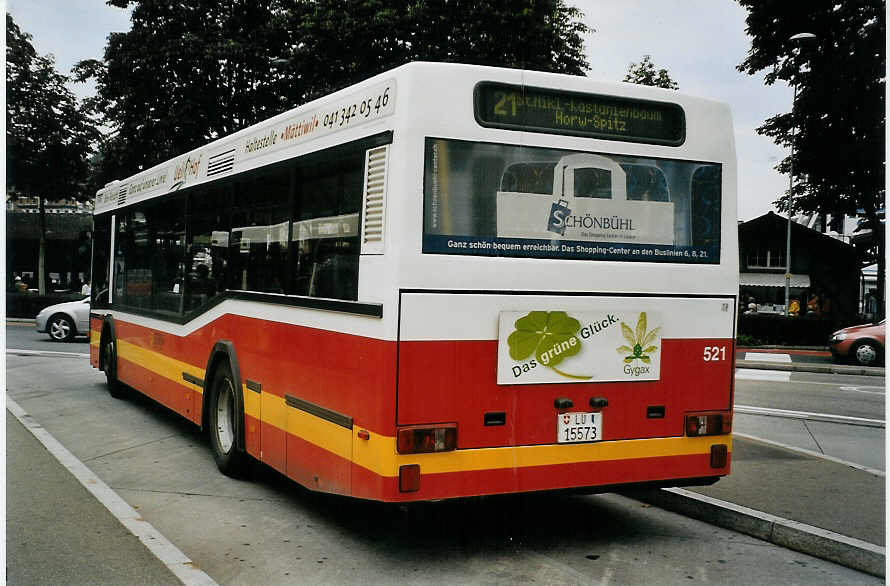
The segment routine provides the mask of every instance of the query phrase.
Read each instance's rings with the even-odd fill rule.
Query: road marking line
[[[736,369],[736,380],[750,380],[761,381],[784,382],[790,382],[791,375],[790,371],[756,370],[754,369]]]
[[[773,416],[794,419],[800,419],[845,424],[885,428],[885,420],[854,417],[823,413],[797,411],[741,405],[736,405],[734,408],[735,412],[740,413],[755,415]]]
[[[768,362],[785,363],[791,364],[792,360],[789,354],[775,353],[751,352],[746,352],[744,360]]]
[[[6,399],[7,409],[92,495],[134,535],[166,566],[187,586],[216,586],[217,584],[211,577],[201,570],[182,552],[159,532],[85,465],[70,452],[31,416],[26,412],[7,394]]]
[[[737,432],[733,432],[733,436],[743,439],[751,440],[811,456],[819,458],[860,470],[882,478],[886,477],[885,471],[869,467],[853,462],[825,454],[760,437]]]
[[[736,370],[736,380],[772,380],[775,382],[786,382],[795,384],[818,385],[831,386],[843,391],[856,392],[870,394],[883,395],[887,394],[884,386],[864,385],[848,386],[833,382],[801,380],[790,381],[790,371],[757,370],[753,369],[742,369],[740,368]],[[861,389],[880,389],[877,391],[867,391]],[[784,376],[780,377],[773,375],[783,375],[788,374],[787,381]],[[859,375],[843,375],[846,376],[861,376]],[[764,373],[766,374],[760,375],[756,373]],[[808,373],[811,374],[822,374],[820,373]]]
[[[887,391],[883,390],[877,391],[873,391],[863,390],[866,388],[872,388],[881,389],[882,387],[855,386],[854,386],[840,386],[838,390],[844,391],[878,395],[885,395]],[[831,384],[829,383],[822,383],[825,384]]]
[[[89,353],[62,352],[54,351],[35,350],[17,349],[7,349],[6,354],[25,356],[37,356],[58,357],[89,358]]]

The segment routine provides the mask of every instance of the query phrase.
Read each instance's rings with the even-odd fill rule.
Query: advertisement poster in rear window
[[[425,144],[423,253],[563,259],[718,264],[720,253],[721,164],[624,155],[581,152],[532,147],[428,138]]]

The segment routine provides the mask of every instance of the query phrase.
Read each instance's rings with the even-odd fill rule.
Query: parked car
[[[90,297],[79,300],[61,303],[49,306],[40,311],[36,317],[36,328],[38,332],[47,333],[51,339],[55,341],[66,342],[71,340],[77,335],[89,335]]]
[[[829,341],[829,346],[834,359],[840,361],[851,361],[864,366],[870,366],[882,363],[884,359],[885,329],[885,319],[875,324],[866,324],[848,327],[833,333]]]

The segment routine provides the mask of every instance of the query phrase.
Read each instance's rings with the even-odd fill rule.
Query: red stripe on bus
[[[351,495],[351,462],[296,436],[287,434],[287,466],[286,475],[309,489],[343,495]]]
[[[262,384],[262,392],[281,397],[290,394],[333,411],[347,414],[362,422],[362,427],[383,435],[395,436],[396,343],[382,340],[226,314],[185,337],[160,332],[120,320],[115,320],[118,338],[202,369],[206,368],[210,352],[218,340],[232,340],[236,352],[242,381],[249,379]],[[141,387],[137,379],[134,386]]]
[[[200,425],[201,419],[201,393],[186,386],[162,376],[140,365],[118,356],[117,373],[118,380],[137,389],[137,390],[195,423]]]

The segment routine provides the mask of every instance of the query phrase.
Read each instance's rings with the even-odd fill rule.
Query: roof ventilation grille
[[[233,169],[235,157],[235,150],[234,148],[227,151],[211,156],[208,161],[207,177],[210,177],[228,172]]]

